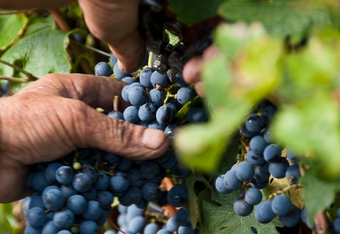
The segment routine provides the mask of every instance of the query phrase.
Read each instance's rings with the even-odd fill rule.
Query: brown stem
[[[119,96],[114,96],[114,98],[113,107],[114,111],[118,111],[119,101]]]
[[[11,77],[0,76],[0,80],[6,80],[11,82],[22,83],[27,83],[29,81],[28,77],[26,77],[22,79]]]
[[[63,17],[59,10],[49,10],[49,12],[53,17],[59,28],[63,31],[70,31],[71,29],[64,18]],[[80,63],[85,73],[90,74],[94,74],[93,70],[89,63],[86,59],[81,59]],[[70,46],[76,57],[80,56],[83,52],[81,47],[80,46],[73,43],[70,43]],[[74,40],[75,40],[73,36],[74,35],[70,35],[70,38]]]
[[[34,9],[29,9],[17,11],[2,13],[0,13],[0,17],[2,15],[7,15],[18,14],[25,13],[31,11],[35,11],[39,9],[37,8],[32,8]]]

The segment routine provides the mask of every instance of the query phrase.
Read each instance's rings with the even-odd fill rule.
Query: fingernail
[[[164,143],[166,135],[160,130],[150,129],[146,129],[143,134],[142,138],[141,143],[144,147],[155,150],[160,148],[163,143]]]

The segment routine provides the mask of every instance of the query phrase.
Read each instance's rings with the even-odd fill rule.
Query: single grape
[[[26,216],[26,220],[29,225],[35,228],[42,227],[44,224],[46,220],[46,216],[44,210],[39,207],[35,207],[28,210]]]
[[[144,68],[140,73],[139,80],[141,84],[142,84],[147,88],[151,88],[153,87],[150,80],[151,78],[151,76],[153,72],[152,68],[146,67],[148,68]]]
[[[236,175],[236,171],[234,170],[230,170],[228,171],[227,171],[224,177],[224,183],[227,188],[228,189],[234,191],[235,191],[241,188],[243,184],[243,181],[239,180]]]
[[[30,209],[34,207],[39,207],[44,210],[46,210],[46,208],[43,202],[42,197],[43,196],[38,196],[36,192],[32,197],[28,208]]]
[[[141,202],[142,200],[142,193],[141,189],[140,189],[136,187],[131,187],[129,188],[128,188],[125,194],[125,196],[127,196],[129,200],[129,202],[133,204],[137,204]],[[112,201],[111,202],[112,204]]]
[[[242,134],[243,135],[248,138],[251,138],[257,135],[259,133],[255,132],[250,132],[244,125],[240,130]]]
[[[62,185],[61,187],[61,191],[65,199],[70,199],[68,198],[74,195],[78,194],[79,193],[75,190],[74,189],[72,186],[73,185]]]
[[[269,124],[271,122],[275,115],[277,111],[276,107],[272,106],[269,106],[265,107],[261,113],[262,121],[263,119],[264,123]]]
[[[114,63],[114,70],[113,68],[114,74],[117,78],[121,79],[125,77],[131,75],[122,71],[121,70],[118,65],[118,61],[115,65]]]
[[[85,198],[83,196],[79,195],[73,195],[75,196],[71,196],[67,201],[67,208],[71,211],[76,215],[80,215],[81,214],[86,210],[87,206],[87,202]]]
[[[146,93],[145,89],[142,88],[137,86],[133,87],[131,86],[129,90],[128,96],[129,100],[130,103],[135,106],[140,106],[144,104],[148,99],[147,93]]]
[[[186,87],[190,85],[188,84],[184,81],[184,79],[180,74],[176,74],[174,78],[174,80],[177,85],[177,86],[182,87]]]
[[[176,165],[177,161],[173,152],[172,150],[170,154],[169,153],[169,158],[163,163],[160,164],[161,167],[165,169],[171,169]]]
[[[115,65],[117,62],[118,61],[114,54],[112,53],[110,57],[110,61],[112,65]]]
[[[156,234],[159,229],[158,225],[155,223],[150,223],[146,225],[144,229],[143,233],[152,234]]]
[[[151,76],[150,81],[153,87],[156,88],[156,85],[160,85],[162,88],[166,88],[166,87],[168,84],[168,78],[166,74],[163,75],[158,72],[159,71],[154,71]]]
[[[247,155],[246,153],[246,158],[249,163],[255,166],[259,166],[264,164],[265,162],[264,157],[262,156],[256,155],[252,150],[248,150]]]
[[[58,212],[56,212],[53,218],[53,221],[56,227],[57,227],[60,229],[67,229],[71,228],[71,227],[74,222],[75,217],[74,216],[73,212],[67,209],[67,210],[62,211]]]
[[[258,205],[262,200],[262,194],[260,190],[256,188],[251,188],[246,192],[245,197],[245,199],[248,204],[253,205]]]
[[[50,185],[46,179],[45,177],[45,173],[43,172],[37,172],[39,173],[35,173],[33,177],[32,182],[33,189],[35,189],[35,190],[40,192],[44,190],[44,189]]]
[[[251,183],[251,185],[253,188],[262,189],[266,188],[269,182],[269,180],[268,180],[261,182],[255,180],[255,181]]]
[[[100,62],[98,63],[97,63],[94,69],[95,71],[95,75],[98,76],[109,76],[107,77],[111,76],[112,72],[111,66],[108,63],[104,62]]]
[[[186,226],[190,225],[190,222],[188,214],[186,210],[182,208],[178,210],[176,214],[177,221],[180,226]]]
[[[164,131],[166,127],[164,124],[160,124],[158,121],[155,121],[151,122],[148,126],[148,128],[153,129],[158,129]]]
[[[160,230],[155,234],[173,234],[171,232],[166,229],[162,229]]]
[[[43,199],[44,206],[48,209],[48,210],[53,211],[59,210],[63,206],[64,202],[64,197],[62,193],[59,189],[54,189],[54,188],[49,190],[44,194]]]
[[[204,107],[198,107],[194,106],[190,108],[187,114],[187,119],[188,117],[189,122],[193,123],[197,123],[204,122],[206,121],[208,117],[207,118],[207,113]]]
[[[268,129],[267,127],[264,131],[264,132],[263,136],[265,140],[269,143],[272,143],[270,144],[274,143],[274,140],[272,134],[272,129],[270,126]]]
[[[161,191],[160,192],[159,186],[158,184],[151,182],[149,182],[145,184],[142,189],[142,194],[145,200],[146,199],[148,201],[156,201],[160,195]]]
[[[255,174],[254,177],[256,181],[260,182],[264,182],[268,180],[270,176],[270,174],[262,171],[257,167],[255,170]]]
[[[143,163],[142,163],[139,169],[141,173],[141,174],[145,179],[150,180],[155,179],[160,173],[160,169],[157,163],[156,163],[152,161],[147,161]]]
[[[334,234],[339,234],[340,232],[340,218],[336,218],[333,222],[332,225],[332,229],[333,227]]]
[[[187,193],[183,187],[177,185],[173,187],[172,187],[169,192],[167,196],[167,201],[168,199],[169,204],[175,207],[182,207],[187,201],[188,197]]]
[[[130,106],[128,107],[124,110],[123,114],[125,121],[127,121],[131,123],[138,123],[140,120],[138,114],[138,108],[134,106]]]
[[[79,232],[82,234],[96,234],[98,231],[98,227],[96,223],[92,221],[86,221],[82,222],[79,228]]]
[[[132,77],[127,76],[127,77],[122,78],[121,81],[126,82],[124,83],[132,84],[136,82]]]
[[[195,94],[193,90],[187,87],[184,87],[180,88],[177,92],[176,97],[177,95],[177,100],[181,105],[185,105],[188,102],[193,100],[195,96]]]
[[[143,216],[145,211],[145,209],[138,208],[136,205],[132,205],[127,208],[127,214],[126,219],[129,220],[130,220],[135,217],[139,216]]]
[[[161,164],[167,161],[171,154],[173,154],[172,149],[169,148],[166,153],[165,153],[161,156],[157,158],[154,159],[154,160],[157,164]]]
[[[283,216],[279,216],[279,219],[284,226],[287,227],[293,227],[299,224],[300,220],[301,213],[299,209],[294,205],[292,205],[290,210],[288,214]]]
[[[181,179],[188,177],[190,174],[190,170],[182,166],[177,162],[175,166],[173,167],[171,171],[173,175],[179,178],[183,178]]]
[[[289,197],[283,194],[280,194],[273,199],[272,204],[272,209],[275,214],[283,216],[288,214],[291,208],[292,204],[292,203]]]
[[[95,200],[97,195],[97,192],[95,188],[91,187],[91,189],[89,191],[81,193],[79,194],[82,196],[88,201],[93,200]]]
[[[265,99],[261,101],[257,104],[256,108],[258,111],[262,111],[265,107],[270,106],[274,106],[274,104],[270,101]]]
[[[153,89],[149,92],[148,96],[149,100],[149,103],[153,104],[156,108],[157,108],[163,105],[164,103],[164,99],[165,101],[166,96],[164,92],[164,91],[159,90],[155,89]]]
[[[102,191],[107,190],[107,189],[109,186],[109,178],[106,174],[102,173],[98,173],[97,176],[97,180],[94,184],[93,187],[98,191]]]
[[[251,132],[260,132],[260,130],[264,127],[264,123],[260,116],[256,114],[250,114],[247,118],[245,122],[245,127]]]
[[[287,157],[292,164],[296,164],[300,161],[299,157],[295,155],[291,149],[287,149]]]
[[[91,180],[89,176],[85,174],[78,174],[76,175],[75,175],[73,180],[72,183],[73,186],[76,191],[81,192],[86,192],[90,190],[92,186]]]
[[[56,227],[53,221],[47,221],[49,222],[45,223],[44,228],[43,226],[41,234],[56,234],[61,230],[57,227]]]
[[[256,167],[257,168],[259,168],[257,169],[263,172],[268,173],[269,173],[269,163],[265,162],[265,163],[261,165]]]
[[[236,171],[236,175],[239,180],[244,181],[248,181],[252,179],[255,174],[255,171],[253,165],[248,162],[242,162],[238,164]]]
[[[43,198],[46,193],[48,191],[52,189],[55,189],[60,191],[60,188],[57,186],[52,185],[47,187],[43,190],[42,195]]]
[[[130,87],[130,85],[128,85],[124,87],[121,92],[121,96],[123,99],[124,100],[127,102],[129,102],[129,98],[128,95]]]
[[[56,177],[56,179],[60,184],[65,185],[70,184],[72,182],[74,174],[72,168],[68,166],[62,166],[58,168],[55,175]]]
[[[195,229],[194,231],[190,225],[186,226],[180,226],[178,230],[178,234],[195,234],[197,233]]]
[[[240,216],[247,216],[251,214],[253,210],[254,207],[246,202],[243,197],[239,197],[234,203],[233,207],[236,214],[238,214]]]
[[[101,215],[95,222],[97,225],[99,227],[104,225],[107,219],[107,217],[111,212],[111,206],[109,209],[103,210],[102,209],[102,213]]]
[[[100,203],[97,201],[89,201],[88,203],[85,211],[82,215],[86,220],[90,220],[95,221],[100,217],[102,213],[102,209]]]
[[[147,103],[143,105],[139,108],[138,115],[141,121],[148,123],[154,120],[155,120],[156,114],[156,109],[154,105],[150,103]]]
[[[289,181],[293,184],[297,184],[299,181],[299,180],[301,177],[300,167],[297,165],[293,165],[289,167],[288,168],[286,172],[286,179]]]
[[[80,172],[86,175],[90,178],[92,184],[96,182],[97,180],[97,174],[96,170],[92,167],[90,166],[86,166],[88,167],[82,167],[80,171],[82,171]]]
[[[39,227],[37,228],[27,225],[24,231],[24,234],[41,234],[42,232],[42,227]]]
[[[220,175],[216,180],[215,183],[215,187],[217,191],[223,194],[228,194],[232,192],[232,190],[229,190],[224,184],[224,175]]]
[[[112,111],[110,112],[109,112],[107,116],[113,118],[117,119],[124,120],[124,117],[122,113],[118,111]]]
[[[262,204],[261,208],[260,206],[259,214],[262,218],[264,221],[264,223],[267,223],[271,221],[275,218],[276,214],[273,212],[272,207],[272,202],[270,201],[264,201]]]
[[[249,145],[251,150],[256,154],[262,156],[264,151],[268,144],[264,139],[262,136],[258,135],[254,137],[253,137],[250,141]]]
[[[137,216],[133,218],[129,221],[128,228],[128,232],[135,233],[142,232],[146,224],[144,218],[141,216]]]
[[[53,163],[49,164],[45,171],[45,177],[48,183],[51,184],[55,184],[57,183],[56,176],[56,172],[59,167],[63,166],[62,164],[58,163]]]
[[[118,167],[121,171],[125,171],[129,170],[132,166],[132,160],[126,158],[122,158],[120,161],[120,163]]]
[[[265,149],[263,154],[264,158],[266,161],[271,163],[274,162],[278,162],[281,158],[282,149],[277,145],[275,144],[269,144]]]
[[[272,176],[278,179],[284,178],[286,174],[287,169],[289,168],[289,164],[286,158],[281,158],[283,159],[279,162],[270,163],[269,167],[269,171]]]
[[[159,124],[165,125],[169,124],[174,116],[172,116],[172,112],[170,107],[166,106],[162,106],[157,110],[156,114],[156,118]]]
[[[174,216],[170,218],[169,218],[166,226],[168,231],[172,232],[176,231],[179,227],[178,220],[177,222],[177,218],[178,217]]]
[[[120,172],[122,173],[116,173],[113,177],[112,176],[110,180],[111,190],[114,192],[123,192],[130,186],[130,182],[128,177],[126,173],[124,173]]]

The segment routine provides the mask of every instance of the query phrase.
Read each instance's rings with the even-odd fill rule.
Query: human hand
[[[17,200],[25,196],[24,183],[29,169],[28,165],[56,160],[78,148],[93,147],[133,159],[151,159],[163,154],[169,148],[169,141],[161,130],[148,129],[125,121],[114,119],[96,111],[94,108],[99,107],[111,112],[114,96],[119,95],[125,83],[115,78],[98,77],[89,75],[74,74],[70,75],[49,74],[23,89],[13,96],[0,99],[0,180],[4,189],[0,193],[0,203]],[[120,106],[123,110],[128,104],[120,99]]]
[[[99,39],[108,43],[111,50],[114,54],[118,61],[119,68],[126,73],[130,73],[136,71],[142,63],[146,54],[146,47],[144,39],[139,32],[138,28],[139,22],[139,8],[140,0],[79,0],[79,4],[83,11],[86,23],[92,34]]]
[[[203,88],[201,80],[201,71],[205,62],[211,59],[216,56],[219,52],[219,50],[216,46],[212,45],[211,45],[204,51],[202,56],[197,56],[193,58],[187,62],[183,69],[183,77],[185,81],[189,84],[195,84],[195,89],[198,95],[200,96],[204,96]]]

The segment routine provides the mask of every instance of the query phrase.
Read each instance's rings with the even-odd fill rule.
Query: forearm
[[[49,9],[54,9],[62,7],[66,5],[75,1],[76,0],[29,0],[25,1],[21,0],[0,0],[0,8],[3,9],[15,9],[19,10],[24,9],[38,8]]]

